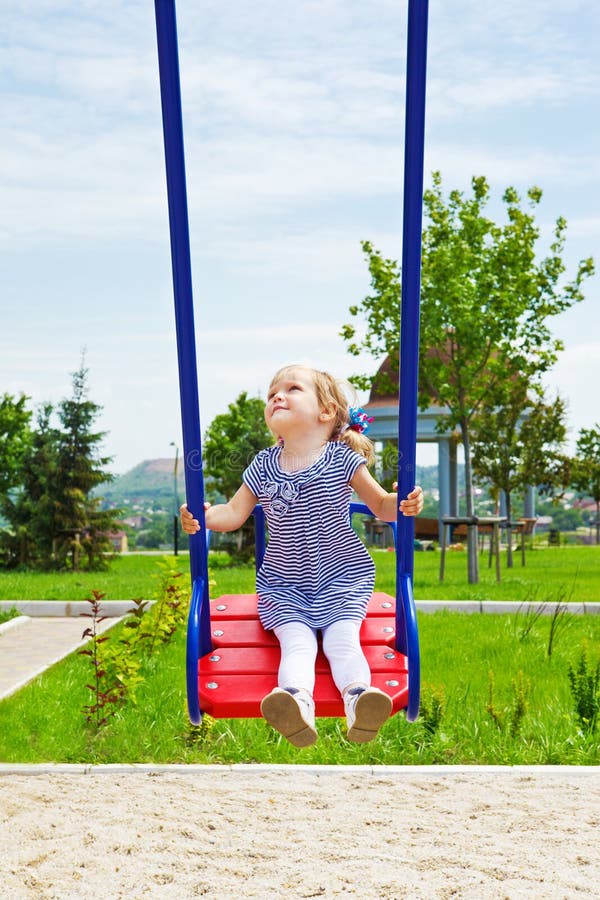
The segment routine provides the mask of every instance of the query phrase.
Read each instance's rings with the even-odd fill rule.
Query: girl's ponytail
[[[375,455],[373,443],[366,435],[369,425],[373,421],[361,407],[350,407],[348,410],[348,422],[343,426],[338,439],[346,444],[357,453],[365,457],[368,466],[371,466],[375,461]]]

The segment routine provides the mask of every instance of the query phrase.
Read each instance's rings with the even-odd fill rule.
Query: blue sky
[[[402,193],[406,6],[393,0],[334,0],[246,3],[178,0],[178,16],[202,420],[203,428],[243,390],[264,394],[270,375],[282,362],[305,361],[346,376],[377,365],[347,356],[338,330],[370,285],[359,242],[368,238],[388,256],[400,257]],[[3,5],[0,39],[0,303],[0,392],[27,393],[35,404],[70,394],[70,376],[86,347],[91,398],[104,407],[99,426],[108,432],[104,446],[118,474],[146,458],[172,455],[171,441],[181,442],[154,12],[152,1],[17,2]],[[490,212],[501,220],[503,188],[539,185],[545,193],[537,215],[545,248],[558,215],[568,219],[567,274],[573,275],[578,260],[591,255],[600,262],[600,65],[597,52],[600,12],[596,3],[552,0],[485,4],[463,0],[430,0],[430,16],[425,173],[440,169],[446,188],[468,189],[472,175],[486,175],[493,190]],[[600,421],[600,280],[598,275],[586,283],[584,302],[555,321],[566,348],[547,383],[568,398],[571,445],[579,429]],[[418,462],[434,462],[430,448],[419,447]]]

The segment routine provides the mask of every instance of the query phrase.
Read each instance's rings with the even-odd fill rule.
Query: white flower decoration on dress
[[[296,499],[299,494],[298,488],[293,483],[289,482],[284,482],[281,486],[280,494],[283,499],[288,501],[292,501]]]
[[[278,485],[274,482],[266,482],[263,487],[264,492],[267,498],[270,500],[277,496],[278,490]]]
[[[288,504],[278,498],[273,500],[271,504],[271,513],[278,517],[283,515],[287,512],[289,508]]]

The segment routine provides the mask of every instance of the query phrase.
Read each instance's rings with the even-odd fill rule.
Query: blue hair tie
[[[362,434],[366,434],[368,432],[370,424],[374,421],[374,417],[369,417],[365,410],[360,407],[349,407],[349,418],[350,422],[348,428]]]

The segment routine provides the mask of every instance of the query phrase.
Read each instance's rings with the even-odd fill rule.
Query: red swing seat
[[[213,649],[198,660],[198,693],[201,710],[216,718],[260,718],[260,701],[276,686],[280,654],[279,645],[273,633],[264,630],[257,616],[257,599],[255,594],[225,595],[210,602],[211,637]],[[373,685],[388,693],[392,700],[394,713],[408,706],[408,681],[407,658],[394,648],[395,632],[395,598],[377,591],[372,595],[360,633],[361,643],[371,670]],[[331,675],[328,662],[320,648],[316,663],[315,706],[318,717],[340,716],[344,714],[343,703]]]

